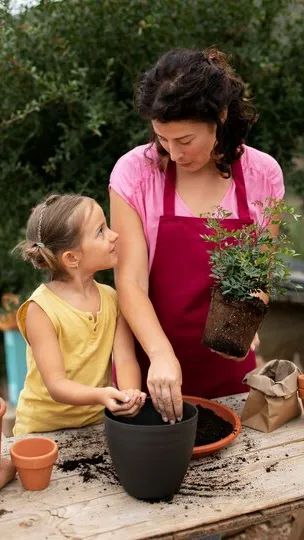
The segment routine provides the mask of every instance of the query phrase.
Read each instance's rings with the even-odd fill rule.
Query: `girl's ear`
[[[71,269],[77,269],[79,264],[79,259],[78,254],[72,251],[67,251],[63,253],[61,257],[62,261],[62,263],[66,268]]]

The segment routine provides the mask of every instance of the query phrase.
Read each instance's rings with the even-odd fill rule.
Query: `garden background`
[[[24,235],[24,229],[30,209],[41,197],[50,192],[81,192],[96,198],[107,210],[109,174],[117,158],[132,147],[147,140],[149,127],[137,117],[133,107],[134,85],[140,73],[147,68],[163,53],[173,47],[206,47],[215,45],[232,56],[232,63],[245,82],[248,99],[253,96],[260,118],[249,137],[248,143],[273,155],[280,163],[284,171],[288,197],[301,208],[304,199],[303,138],[304,112],[304,71],[303,54],[304,46],[304,1],[270,0],[171,0],[77,0],[53,1],[41,0],[36,6],[12,11],[15,2],[4,1],[0,2],[0,220],[0,293],[13,292],[25,298],[42,278],[31,267],[11,255],[11,250]],[[303,223],[299,222],[290,232],[300,253],[304,254]],[[105,281],[111,281],[111,274],[106,274]]]

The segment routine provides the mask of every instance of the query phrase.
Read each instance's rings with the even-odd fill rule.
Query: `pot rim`
[[[186,420],[182,420],[181,422],[176,422],[174,425],[169,422],[164,424],[157,425],[137,424],[127,424],[120,421],[121,417],[111,417],[107,414],[113,414],[107,409],[105,409],[105,416],[108,422],[112,422],[114,424],[118,424],[124,428],[127,429],[133,428],[139,430],[145,429],[148,427],[150,431],[155,431],[161,429],[176,428],[177,426],[184,425],[195,420],[198,416],[198,411],[196,406],[183,398],[183,402],[191,406],[191,408],[195,409],[194,415]],[[147,398],[150,399],[152,398]]]
[[[11,446],[10,451],[11,454],[15,459],[25,461],[23,462],[29,464],[35,461],[40,460],[44,460],[49,459],[53,457],[57,459],[58,450],[58,446],[54,440],[47,437],[29,437],[23,438],[18,440]],[[46,453],[35,456],[25,456],[20,452],[18,452],[18,446],[21,446],[25,442],[29,441],[46,441],[51,443],[52,447],[50,451]],[[32,444],[32,442],[29,443]]]

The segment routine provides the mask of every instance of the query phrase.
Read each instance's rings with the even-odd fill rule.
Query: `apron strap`
[[[235,187],[238,211],[238,215],[239,219],[247,220],[251,219],[248,205],[246,188],[244,178],[243,171],[240,159],[232,163],[232,175],[234,179],[235,183]]]
[[[238,211],[238,218],[246,220],[250,220],[250,214],[248,205],[246,188],[240,159],[232,163],[232,173],[236,188],[236,195]],[[175,216],[175,196],[176,174],[176,167],[175,162],[169,160],[166,170],[163,203],[163,216]]]
[[[175,197],[176,175],[176,169],[175,162],[169,160],[167,166],[165,174],[165,181],[163,203],[163,216],[175,216]]]

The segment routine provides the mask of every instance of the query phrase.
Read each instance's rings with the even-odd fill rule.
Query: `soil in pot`
[[[178,491],[189,465],[195,440],[198,414],[195,406],[189,403],[184,402],[183,411],[183,420],[172,425],[163,422],[160,415],[155,411],[152,401],[148,399],[140,413],[134,418],[115,417],[107,409],[105,415],[105,426],[109,449],[116,473],[125,490],[131,495],[137,498],[152,501],[156,500],[167,499]]]
[[[196,405],[198,412],[198,419],[195,443],[195,446],[201,446],[211,444],[220,440],[230,435],[233,431],[233,427],[231,423],[225,420],[216,414],[210,409],[205,408],[200,405]]]
[[[219,289],[214,289],[202,341],[204,345],[213,350],[233,357],[242,358],[246,356],[249,350],[254,337],[267,311],[268,307],[261,299],[254,297],[250,300],[240,301],[234,299],[228,296],[223,296]]]

